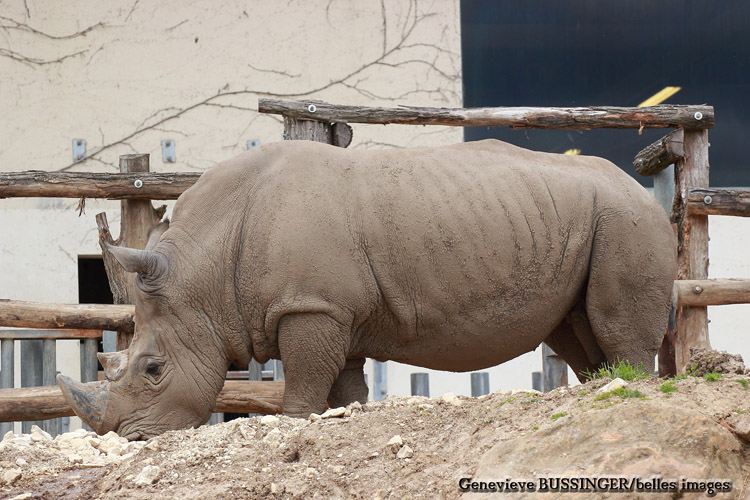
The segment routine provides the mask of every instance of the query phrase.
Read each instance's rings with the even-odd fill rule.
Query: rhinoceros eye
[[[146,369],[146,373],[149,375],[154,376],[158,376],[160,373],[162,369],[163,364],[156,362],[158,361],[150,361],[147,365]]]

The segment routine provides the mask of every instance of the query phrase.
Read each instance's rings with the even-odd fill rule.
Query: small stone
[[[325,411],[320,417],[324,419],[329,418],[336,418],[343,417],[346,412],[346,407],[339,407],[337,408],[331,408]]]
[[[350,408],[346,408],[343,416],[346,417],[351,417],[352,415],[352,410]]]
[[[346,407],[353,411],[356,410],[360,410],[362,409],[362,405],[359,401],[355,401],[351,403]]]
[[[272,481],[270,489],[272,494],[277,494],[279,489],[277,484],[273,482]]]
[[[396,458],[402,459],[411,458],[413,455],[413,449],[407,445],[404,445],[398,452],[396,456],[398,457]]]
[[[87,436],[84,440],[88,445],[94,448],[98,448],[101,442],[102,441],[98,438],[93,436]]]
[[[311,477],[317,474],[317,470],[316,469],[312,467],[307,467],[304,473],[305,478],[306,477]]]
[[[69,445],[74,448],[80,449],[84,449],[89,447],[88,444],[84,438],[80,438],[78,437],[69,441]]]
[[[147,449],[153,451],[157,451],[161,450],[161,444],[159,440],[155,439],[150,441],[145,445],[146,450]]]
[[[82,456],[75,454],[70,454],[72,455],[68,455],[68,460],[72,463],[78,464],[83,463],[84,460]]]
[[[9,431],[5,433],[2,439],[2,442],[8,442],[15,438],[15,433],[14,435],[13,431]]]
[[[30,435],[31,440],[35,442],[48,441],[52,440],[52,436],[48,433],[42,429],[35,425],[32,425]]]
[[[4,484],[8,485],[12,485],[16,481],[21,478],[22,474],[22,470],[13,468],[14,469],[9,469],[3,472],[2,479]]]
[[[277,416],[273,415],[266,415],[262,417],[261,416],[260,423],[263,425],[274,426],[278,426],[280,422],[280,420]]]
[[[444,403],[450,404],[454,406],[461,406],[462,402],[456,397],[454,393],[450,392],[449,392],[445,394],[444,394],[441,399]]]
[[[377,490],[372,498],[374,500],[383,500],[388,497],[388,491],[384,489],[381,489]]]
[[[23,466],[27,465],[27,461],[24,458],[20,457],[15,461],[18,466]]]
[[[321,420],[322,416],[318,414],[315,413],[311,413],[309,417],[309,421],[311,422],[315,422]]]
[[[614,379],[610,382],[597,390],[597,393],[604,393],[612,391],[617,389],[622,388],[627,386],[627,382],[622,379],[618,377]]]
[[[33,494],[29,492],[26,492],[13,497],[8,500],[25,500],[29,499],[33,497]]]
[[[146,465],[141,471],[135,478],[133,481],[136,485],[141,486],[149,485],[153,484],[158,480],[161,473],[160,467],[155,465]]]
[[[342,465],[337,465],[332,467],[333,472],[338,473],[339,473],[343,472],[344,468],[344,466]]]
[[[9,443],[15,446],[19,446],[23,447],[30,446],[32,441],[31,442],[31,438],[27,435],[20,435],[16,437],[15,437],[9,441]]]
[[[261,470],[262,473],[267,473],[271,471],[271,468],[269,467],[262,467]]]
[[[278,428],[274,428],[263,438],[263,442],[270,444],[276,448],[279,444],[283,436],[281,432]]]
[[[102,438],[100,439],[114,441],[119,441],[119,436],[116,432],[112,431],[110,431],[100,437]]]
[[[404,445],[403,441],[400,435],[395,435],[388,441],[387,446],[395,453]]]

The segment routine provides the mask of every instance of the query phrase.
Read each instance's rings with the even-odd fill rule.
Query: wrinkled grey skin
[[[129,350],[102,358],[108,381],[81,385],[67,379],[60,382],[76,413],[100,433],[113,429],[131,439],[148,437],[168,430],[200,425],[208,419],[230,363],[243,367],[251,360],[282,359],[285,369],[284,413],[300,417],[367,397],[362,370],[365,357],[454,371],[478,370],[504,362],[548,342],[578,373],[621,358],[651,370],[665,330],[676,263],[675,240],[668,219],[650,194],[615,166],[600,158],[535,153],[493,140],[435,148],[382,151],[352,151],[304,141],[291,141],[264,146],[214,167],[178,199],[170,226],[163,222],[152,233],[148,250],[111,249],[126,270],[137,272],[136,335]]]

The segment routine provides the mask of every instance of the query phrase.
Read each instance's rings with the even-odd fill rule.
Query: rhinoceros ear
[[[169,227],[169,219],[165,219],[165,220],[152,227],[148,234],[148,240],[145,250],[152,250],[156,245],[159,241],[162,235]]]

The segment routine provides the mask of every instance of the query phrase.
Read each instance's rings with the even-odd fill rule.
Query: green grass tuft
[[[567,415],[569,415],[565,412],[559,412],[561,413],[557,413],[551,416],[551,418],[553,422],[558,420],[558,419]]]
[[[504,404],[513,402],[517,398],[512,397],[508,397],[500,402],[498,405],[498,407],[503,406]]]
[[[736,380],[739,384],[743,386],[744,390],[748,390],[748,388],[750,384],[747,379],[746,379],[741,378]]]
[[[677,391],[678,389],[673,383],[672,381],[667,381],[659,387],[659,390],[666,394],[668,394]]]
[[[623,388],[619,388],[614,390],[613,390],[606,393],[600,394],[595,397],[595,400],[604,400],[608,399],[613,395],[619,396],[621,399],[636,398],[645,398],[646,396],[638,390],[634,390]]]
[[[626,381],[643,380],[648,379],[652,376],[644,370],[641,363],[635,366],[631,365],[629,361],[618,361],[612,364],[607,363],[592,373],[587,370],[584,374],[588,379],[616,378],[620,378]]]
[[[704,375],[704,380],[708,382],[713,382],[720,381],[722,378],[722,374],[717,372],[709,372]]]

